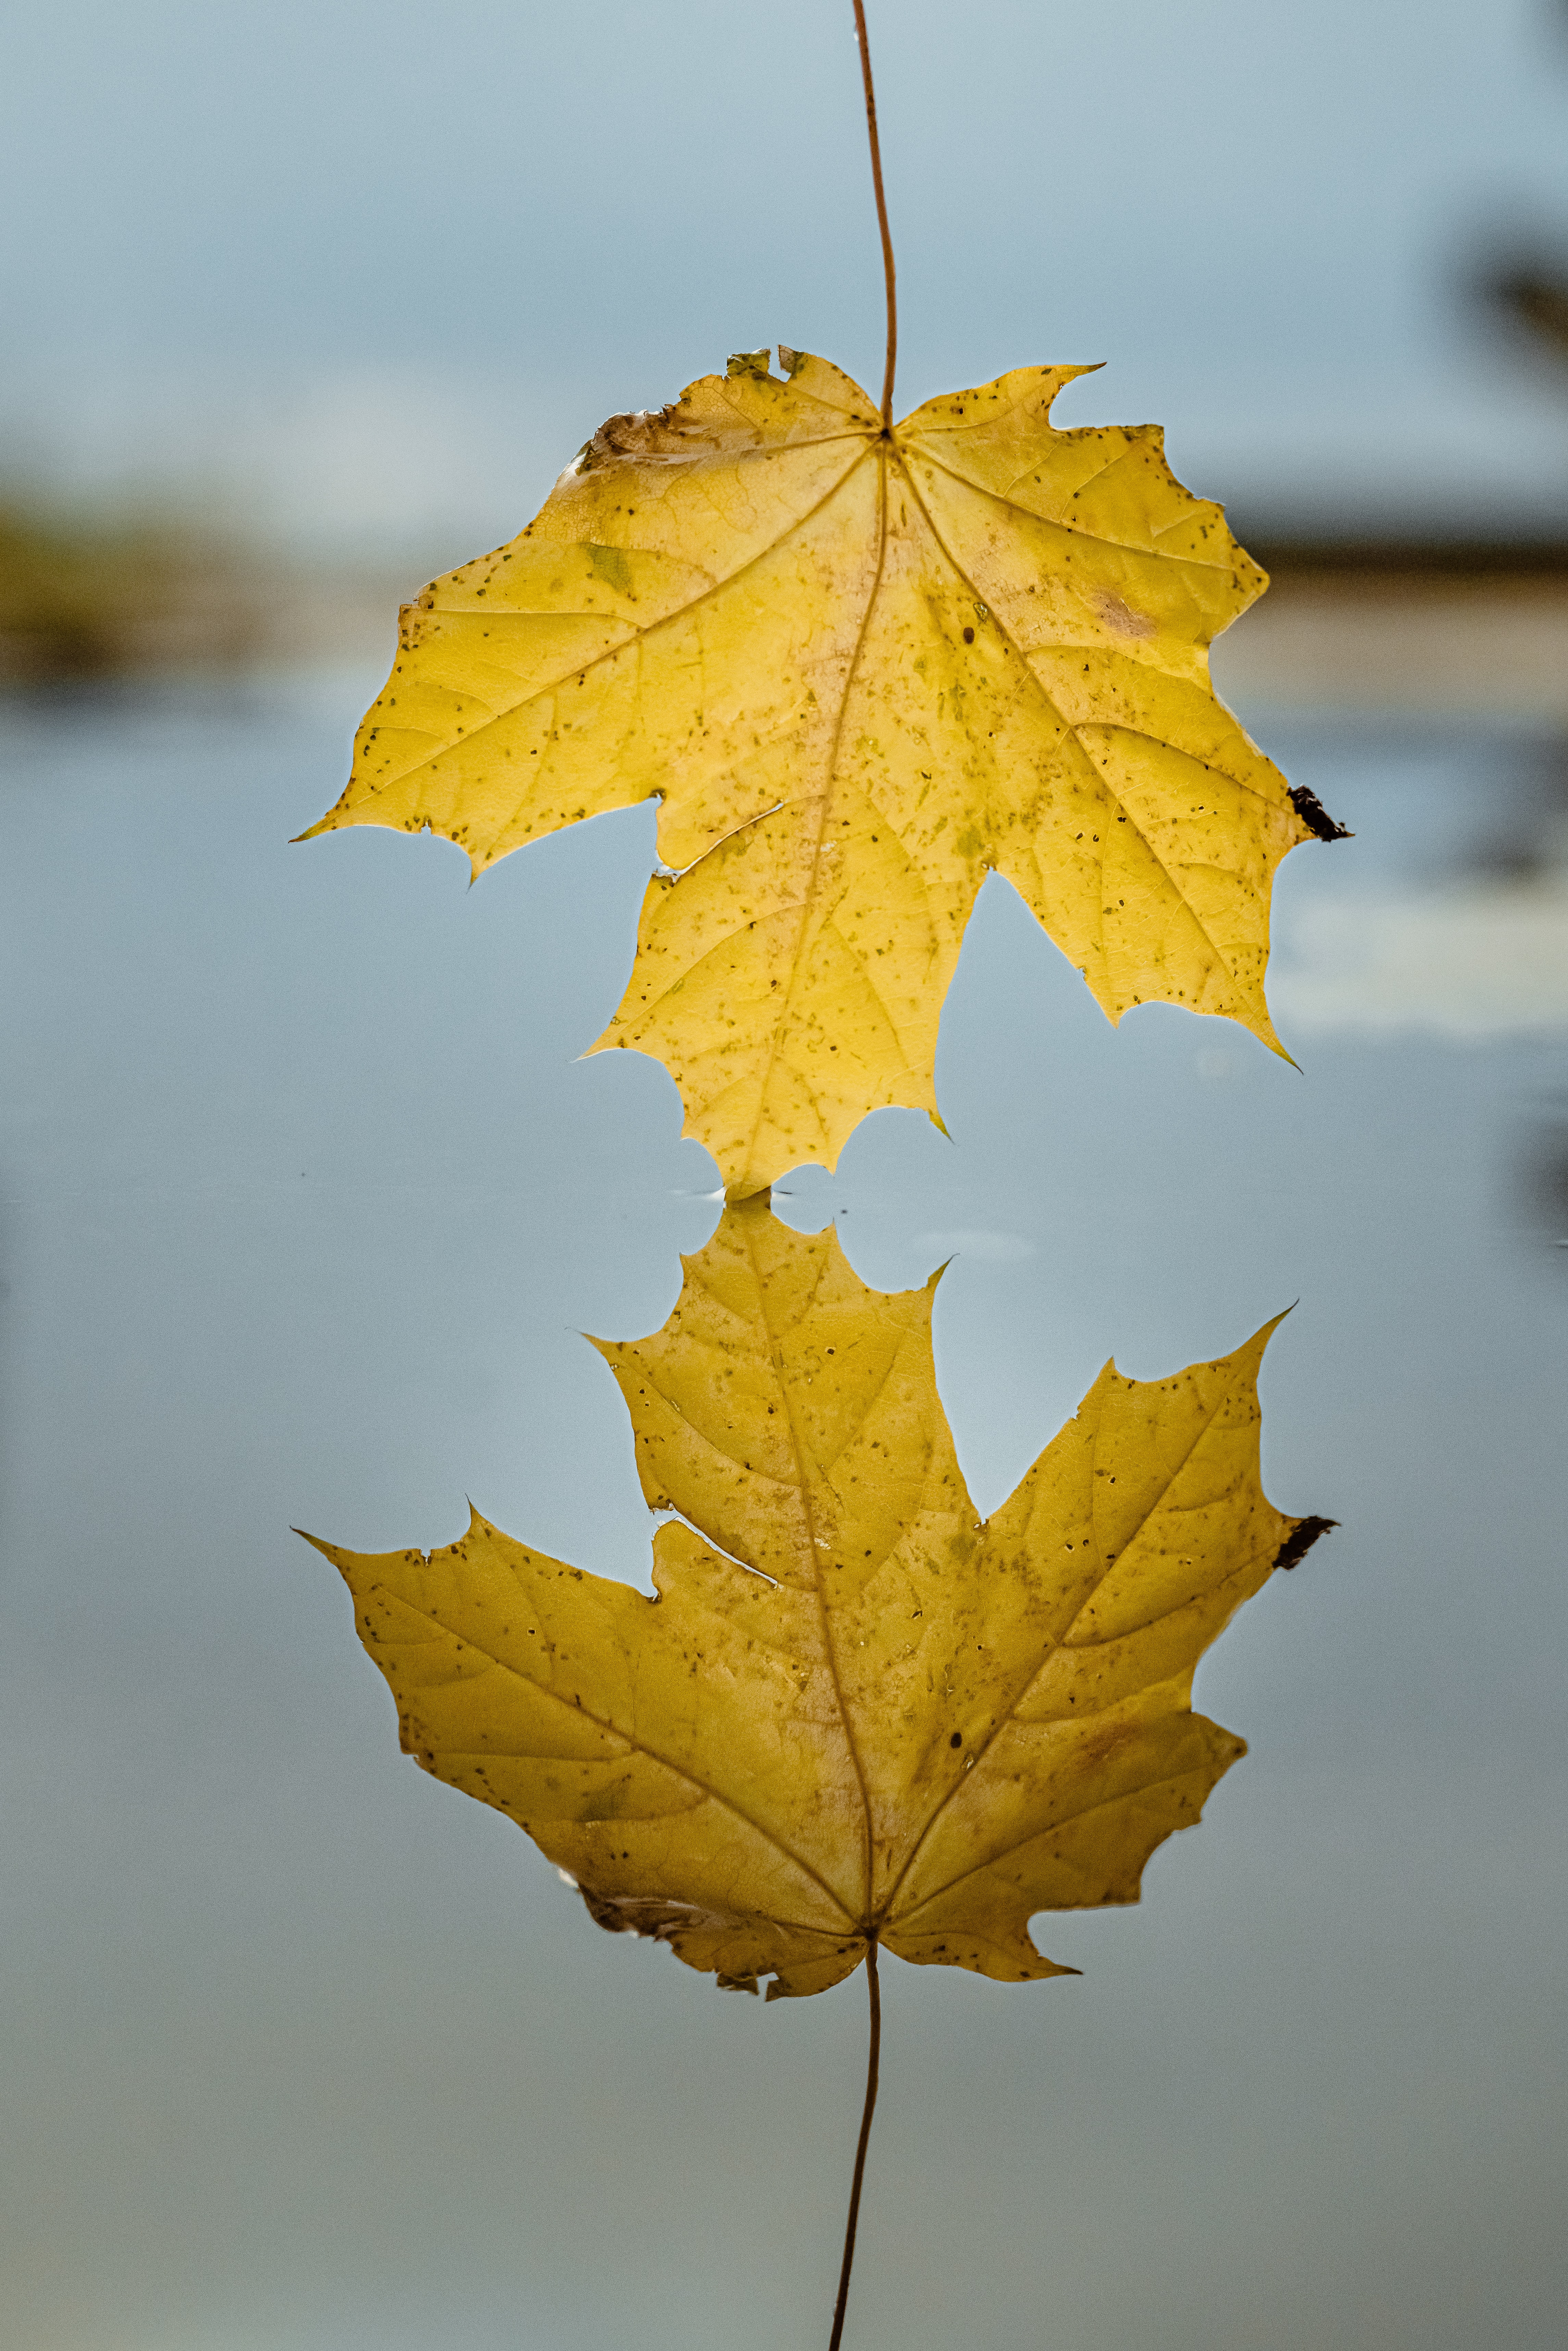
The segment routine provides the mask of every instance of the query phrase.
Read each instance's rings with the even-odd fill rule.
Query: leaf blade
[[[754,1200],[727,1212],[664,1328],[645,1341],[598,1343],[629,1406],[643,1489],[654,1509],[679,1512],[654,1536],[656,1600],[531,1552],[479,1520],[446,1552],[361,1557],[319,1543],[353,1590],[361,1637],[398,1698],[402,1745],[439,1777],[505,1812],[578,1881],[600,1922],[653,1935],[721,1980],[800,1996],[842,1978],[873,1936],[903,1957],[1020,1981],[1065,1971],[1034,1947],[1027,1922],[1040,1908],[1132,1901],[1152,1850],[1193,1820],[1243,1743],[1190,1710],[1197,1658],[1282,1558],[1300,1523],[1273,1510],[1260,1485],[1257,1372],[1272,1324],[1231,1356],[1143,1384],[1106,1367],[1076,1414],[987,1525],[975,1516],[936,1390],[929,1327],[935,1288],[888,1296],[860,1284],[831,1236],[794,1235]]]
[[[806,1158],[829,1165],[868,1110],[897,1103],[935,1112],[937,1022],[977,893],[988,872],[1003,872],[1085,978],[1111,1019],[1151,999],[1237,1019],[1277,1050],[1264,991],[1271,872],[1291,847],[1313,834],[1279,776],[1211,692],[1206,648],[1266,585],[1212,506],[1180,488],[1153,428],[1055,429],[1049,409],[1077,368],[1031,368],[925,404],[886,437],[868,397],[828,362],[795,355],[781,383],[750,353],[658,414],[610,419],[512,545],[434,583],[405,614],[395,673],[361,730],[350,787],[313,833],[363,821],[441,832],[465,849],[475,872],[546,831],[656,795],[663,875],[649,884],[631,982],[598,1047],[632,1046],[664,1061],[685,1100],[685,1128],[718,1157],[731,1198],[747,1197]]]

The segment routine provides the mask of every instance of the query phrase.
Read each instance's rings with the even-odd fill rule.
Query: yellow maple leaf
[[[1157,428],[1052,428],[1051,401],[1082,369],[1024,367],[978,389],[930,401],[889,432],[862,390],[825,360],[781,350],[787,381],[769,375],[767,351],[742,355],[662,412],[611,418],[517,540],[433,583],[405,612],[392,677],[361,727],[350,786],[313,833],[362,821],[444,834],[466,851],[476,873],[515,848],[576,820],[656,795],[664,874],[649,885],[630,987],[601,1045],[632,1045],[664,1061],[736,1198],[809,1159],[829,1165],[861,1117],[887,1103],[936,1109],[932,1072],[940,1011],[978,887],[993,869],[1014,884],[1112,1017],[1155,998],[1236,1018],[1278,1050],[1264,998],[1270,875],[1291,846],[1334,827],[1269,763],[1211,692],[1207,646],[1267,585],[1212,504],[1193,498],[1169,473]]]
[[[1322,1528],[1276,1511],[1260,1488],[1257,1371],[1272,1323],[1230,1357],[1144,1384],[1105,1367],[1078,1412],[988,1523],[976,1517],[936,1390],[929,1331],[934,1287],[889,1296],[861,1284],[831,1236],[800,1238],[753,1200],[727,1211],[662,1331],[641,1343],[601,1345],[632,1413],[642,1485],[652,1508],[679,1512],[654,1535],[656,1600],[531,1551],[479,1519],[448,1550],[360,1556],[320,1543],[353,1591],[361,1635],[398,1699],[403,1747],[443,1780],[501,1809],[575,1878],[601,1923],[655,1936],[724,1983],[795,1994],[821,1991],[851,1971],[874,1942],[911,1961],[962,1966],[1007,1981],[1063,1973],[1029,1938],[1032,1912],[1134,1901],[1147,1857],[1171,1832],[1195,1823],[1208,1792],[1245,1746],[1189,1707],[1195,1664],[1238,1606]]]

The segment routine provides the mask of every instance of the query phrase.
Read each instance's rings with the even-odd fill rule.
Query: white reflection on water
[[[1568,877],[1498,883],[1447,890],[1313,899],[1284,926],[1270,972],[1268,996],[1278,1023],[1304,1035],[1422,1033],[1465,1041],[1512,1035],[1568,1035]]]

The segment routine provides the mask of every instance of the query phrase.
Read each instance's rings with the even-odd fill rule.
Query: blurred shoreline
[[[1240,520],[1238,536],[1270,574],[1270,590],[1215,646],[1215,683],[1228,700],[1278,706],[1485,714],[1568,726],[1568,539],[1483,541],[1458,536],[1362,539],[1273,532],[1262,516]],[[0,502],[0,693],[57,692],[82,686],[326,668],[392,652],[398,605],[414,596],[437,566],[413,550],[404,560],[306,559],[257,547],[239,534],[152,518],[96,527]]]
[[[1237,535],[1271,577],[1269,591],[1214,647],[1213,674],[1226,697],[1282,707],[1332,705],[1353,713],[1378,709],[1482,715],[1568,726],[1568,540],[1478,540],[1465,538],[1286,538],[1242,523]]]
[[[333,666],[393,644],[397,606],[423,585],[421,566],[300,560],[258,548],[237,534],[152,518],[95,527],[0,502],[0,695],[192,677],[233,679],[266,671]]]

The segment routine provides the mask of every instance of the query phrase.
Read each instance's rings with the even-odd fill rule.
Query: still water
[[[861,1985],[767,2009],[593,1925],[509,1825],[413,1770],[338,1581],[291,1525],[366,1551],[450,1541],[476,1506],[530,1544],[648,1587],[650,1523],[614,1380],[580,1332],[630,1339],[662,1322],[719,1206],[664,1073],[632,1054],[580,1060],[621,995],[653,840],[650,810],[599,820],[508,860],[474,889],[450,847],[369,831],[287,846],[336,794],[370,675],[5,713],[6,1000],[0,1140],[5,2148],[0,2303],[19,2351],[596,2351],[607,2342],[790,2351],[825,2338],[863,2064]],[[1039,1918],[1035,1939],[1082,1978],[1018,1988],[886,1962],[883,2080],[848,2338],[861,2351],[1048,2344],[1053,2351],[1437,2351],[1555,2346],[1563,2294],[1568,1770],[1563,1731],[1568,1336],[1568,893],[1557,754],[1523,736],[1248,714],[1256,732],[1358,837],[1291,855],[1277,887],[1275,1017],[1299,1070],[1225,1026],[1149,1007],[1113,1031],[1004,884],[988,884],[946,1014],[937,1080],[948,1135],[902,1112],[868,1121],[832,1175],[801,1170],[774,1202],[803,1231],[830,1219],[865,1281],[904,1289],[947,1260],[935,1311],[937,1373],[970,1491],[994,1508],[1110,1358],[1141,1380],[1229,1350],[1287,1306],[1262,1376],[1265,1486],[1280,1509],[1342,1523],[1249,1606],[1199,1670],[1197,1703],[1250,1743],[1193,1833],[1155,1855],[1139,1909]]]

